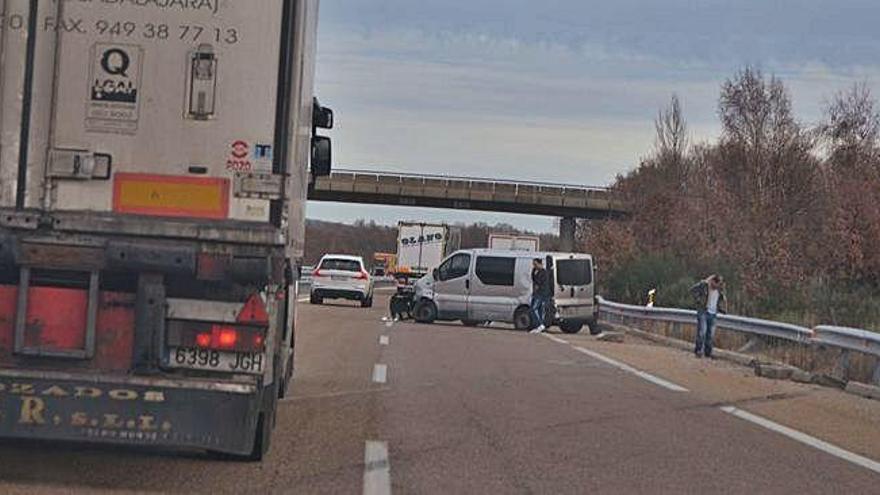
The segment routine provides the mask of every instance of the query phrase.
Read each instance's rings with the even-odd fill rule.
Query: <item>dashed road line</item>
[[[387,379],[387,365],[383,364],[375,364],[373,369],[372,378],[373,382],[382,384],[386,383]]]
[[[306,302],[310,300],[310,297],[301,297],[297,299],[297,302]]]
[[[672,391],[679,392],[690,392],[687,388],[681,386],[643,371],[636,369],[631,366],[607,357],[603,355],[581,347],[572,347],[577,351],[635,375],[645,380]]]
[[[831,455],[868,469],[876,473],[880,473],[880,463],[828,443],[806,434],[774,422],[762,417],[731,406],[726,406],[719,408],[723,411],[736,417],[760,426],[817,449]]]
[[[380,335],[379,338],[379,344],[385,346],[389,345],[390,340],[389,336],[385,335]]]
[[[569,345],[569,342],[549,334],[544,333],[540,334],[554,342],[565,345]]]
[[[366,441],[364,461],[363,495],[391,495],[390,472],[390,465],[387,442],[379,441]]]
[[[286,397],[280,400],[281,403],[288,402],[293,402],[305,400],[310,400],[343,397],[376,394],[392,390],[388,387],[377,387],[363,390],[356,390],[332,392],[318,394]]]

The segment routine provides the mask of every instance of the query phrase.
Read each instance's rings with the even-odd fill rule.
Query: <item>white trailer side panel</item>
[[[442,260],[446,251],[449,228],[444,225],[428,224],[400,223],[398,229],[398,272],[404,272],[425,273],[437,267]]]

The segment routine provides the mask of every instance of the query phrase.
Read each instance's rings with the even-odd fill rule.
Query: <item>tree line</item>
[[[306,239],[304,263],[312,266],[326,253],[361,255],[368,265],[372,264],[374,254],[380,252],[395,253],[397,248],[397,227],[378,224],[372,221],[359,220],[352,224],[308,220],[306,226]],[[451,225],[461,231],[461,249],[486,247],[490,233],[539,235],[542,249],[553,250],[558,248],[559,241],[557,236],[550,234],[536,234],[520,229],[508,224],[494,224],[480,223],[466,224],[459,223]]]
[[[605,292],[610,298],[637,303],[644,302],[646,291],[657,287],[659,304],[682,306],[690,304],[687,288],[697,279],[716,272],[726,277],[732,308],[742,314],[774,318],[806,324],[824,323],[876,327],[880,322],[880,121],[876,99],[864,82],[835,94],[825,106],[821,122],[810,126],[799,121],[793,113],[790,93],[781,80],[749,66],[722,83],[717,110],[722,132],[716,143],[692,143],[678,96],[656,116],[656,146],[634,171],[617,178],[614,188],[632,206],[633,215],[625,221],[582,221],[580,234],[587,250],[598,256]]]

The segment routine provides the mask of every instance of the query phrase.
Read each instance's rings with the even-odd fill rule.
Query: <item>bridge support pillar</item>
[[[564,252],[571,252],[575,251],[576,231],[577,222],[575,218],[571,217],[563,217],[560,222],[560,250]]]

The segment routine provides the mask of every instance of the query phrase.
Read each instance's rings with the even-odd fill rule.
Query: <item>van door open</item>
[[[555,288],[554,297],[559,317],[564,320],[581,321],[589,321],[593,319],[594,299],[594,275],[592,259],[589,255],[568,254],[553,256],[553,272],[555,276]]]

